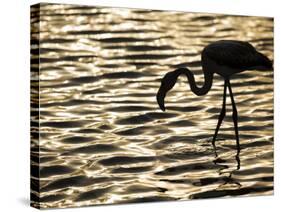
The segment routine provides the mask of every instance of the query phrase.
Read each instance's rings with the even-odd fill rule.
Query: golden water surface
[[[39,142],[32,137],[32,156],[38,155],[40,160],[40,172],[31,176],[39,181],[40,194],[35,188],[31,194],[40,198],[40,207],[67,207],[119,203],[172,200],[182,200],[219,197],[263,195],[273,194],[273,71],[248,71],[238,74],[231,80],[239,115],[239,125],[241,152],[240,157],[240,169],[237,168],[236,149],[230,102],[228,97],[227,116],[223,122],[217,141],[218,159],[215,155],[211,142],[222,103],[223,79],[215,75],[213,86],[207,95],[198,97],[192,93],[186,83],[185,77],[180,77],[175,87],[166,97],[167,112],[161,112],[155,98],[161,79],[167,72],[183,66],[191,69],[198,84],[203,84],[203,75],[201,71],[200,55],[203,48],[211,42],[223,39],[231,39],[248,41],[264,54],[273,60],[273,22],[272,18],[222,15],[182,12],[173,12],[117,8],[89,7],[70,5],[40,4],[40,21],[36,17],[39,13],[38,9],[31,9],[32,45],[32,59],[37,58],[40,52],[40,73],[36,72],[36,67],[32,69],[32,85],[36,87],[36,73],[40,80],[40,123]],[[39,47],[32,42],[37,35],[40,39]],[[38,167],[38,161],[32,160],[32,169]],[[39,96],[34,94],[31,99],[34,103]],[[40,143],[39,155],[36,149]],[[32,131],[39,130],[33,125]],[[31,203],[38,206],[36,202]]]

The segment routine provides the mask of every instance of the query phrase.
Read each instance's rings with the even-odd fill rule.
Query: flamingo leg
[[[225,80],[224,87],[223,100],[221,112],[219,116],[219,117],[217,125],[214,136],[213,137],[212,144],[214,148],[215,152],[216,157],[217,156],[215,143],[218,132],[222,122],[225,116],[226,108],[226,93],[227,87],[227,83]]]
[[[240,161],[239,157],[240,149],[239,137],[238,128],[238,114],[236,106],[234,99],[234,98],[229,80],[227,80],[227,83],[231,99],[233,112],[232,116],[234,124],[235,131],[236,141],[237,152],[236,159],[238,163],[238,170],[240,167]]]

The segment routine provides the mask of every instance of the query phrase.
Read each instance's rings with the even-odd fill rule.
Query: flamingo
[[[272,62],[263,54],[259,52],[249,43],[244,41],[228,40],[219,40],[211,43],[204,48],[201,54],[201,61],[204,77],[204,83],[202,87],[198,87],[196,84],[193,73],[187,68],[179,68],[166,74],[161,81],[161,85],[156,96],[158,104],[161,110],[166,111],[164,100],[167,92],[173,88],[179,76],[184,75],[187,77],[191,91],[198,96],[206,95],[212,87],[213,79],[213,75],[216,73],[224,79],[223,99],[221,111],[218,120],[214,135],[213,134],[212,144],[214,148],[216,157],[217,157],[215,142],[226,111],[226,100],[227,88],[228,88],[232,106],[232,116],[234,127],[237,151],[236,159],[241,161],[237,158],[240,152],[240,148],[238,126],[238,114],[231,86],[230,79],[233,75],[248,70],[273,70]]]

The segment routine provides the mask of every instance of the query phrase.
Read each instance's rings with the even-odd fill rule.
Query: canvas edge
[[[42,4],[40,2],[39,4],[30,5],[30,206],[41,210],[40,201],[40,169],[39,171],[40,163],[40,147],[39,143],[40,117],[39,109],[40,105],[40,99],[39,94],[40,90],[39,85],[39,76],[40,66],[39,55],[40,47],[39,43],[40,27],[40,8]]]

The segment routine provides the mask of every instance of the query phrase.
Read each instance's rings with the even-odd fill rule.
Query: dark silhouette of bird
[[[224,86],[222,108],[218,120],[214,135],[213,134],[212,144],[215,150],[216,157],[217,156],[215,143],[218,132],[225,115],[226,109],[226,99],[227,89],[228,87],[232,105],[232,117],[234,124],[234,128],[236,140],[237,154],[239,156],[240,149],[238,129],[238,115],[233,93],[231,87],[230,79],[235,74],[248,70],[273,70],[272,62],[263,54],[259,52],[248,42],[232,40],[221,40],[208,44],[203,50],[201,56],[201,61],[204,77],[204,83],[202,87],[198,87],[196,84],[193,73],[187,68],[179,68],[166,74],[161,81],[161,85],[157,94],[157,101],[162,111],[165,111],[165,107],[164,100],[167,92],[173,88],[177,80],[180,75],[185,75],[189,83],[191,91],[199,97],[208,93],[212,86],[213,80],[213,76],[215,73],[221,76],[224,80]]]

